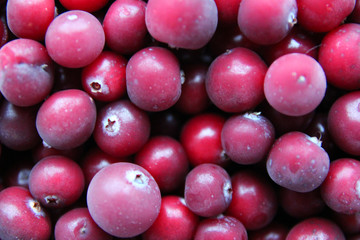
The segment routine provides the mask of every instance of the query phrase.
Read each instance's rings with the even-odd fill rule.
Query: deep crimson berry
[[[162,197],[160,212],[156,220],[146,232],[142,236],[142,240],[192,240],[194,236],[199,220],[198,216],[188,209],[183,198],[177,196],[171,195],[166,196]]]
[[[49,216],[37,200],[32,197],[28,189],[17,186],[6,188],[0,192],[0,238],[5,240],[8,239],[29,239],[48,240],[51,235],[52,228]]]
[[[105,6],[109,0],[78,0],[74,1],[70,0],[59,0],[59,1],[66,9],[73,10],[83,10],[89,12],[94,12],[99,10]]]
[[[289,230],[287,225],[283,223],[280,223],[276,221],[272,221],[271,223],[264,227],[260,229],[248,232],[249,240],[285,240]]]
[[[220,26],[225,25],[223,26],[232,25],[237,25],[237,19],[239,6],[242,0],[215,0],[216,5],[218,10],[218,19]]]

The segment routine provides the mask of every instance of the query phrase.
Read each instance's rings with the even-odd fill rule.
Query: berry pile
[[[112,240],[116,239],[173,240],[201,239],[274,240],[324,239],[331,240],[360,240],[360,101],[360,0],[59,0],[0,0],[0,239]]]

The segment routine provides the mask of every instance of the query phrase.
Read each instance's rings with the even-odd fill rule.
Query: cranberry
[[[14,150],[21,151],[29,150],[35,147],[41,140],[36,129],[35,121],[37,112],[39,108],[38,106],[23,107],[19,107],[12,104],[5,100],[0,103],[0,142],[7,147]]]
[[[0,47],[1,47],[8,41],[9,35],[9,31],[6,23],[4,19],[0,18]]]
[[[257,113],[247,113],[240,115],[236,115],[226,120],[221,133],[221,139],[222,145],[227,156],[233,161],[237,163],[246,165],[250,164],[254,164],[264,160],[275,139],[275,131],[273,126],[269,120]]]
[[[355,155],[360,155],[360,123],[360,91],[354,91],[346,94],[340,97],[334,102],[329,111],[327,120],[328,124],[328,129],[331,136],[336,145],[344,151],[350,154]]]
[[[264,98],[264,93],[263,89],[264,79],[267,70],[267,66],[259,56],[254,52],[245,48],[239,47],[234,49],[230,50],[216,58],[211,64],[206,79],[206,89],[210,99],[221,110],[228,112],[242,112],[250,110],[258,105]]]
[[[243,240],[247,240],[248,238],[247,232],[244,226],[240,221],[233,217],[221,215],[215,218],[210,218],[202,220],[197,227],[195,235],[193,240],[209,240],[224,239]]]
[[[64,6],[66,9],[73,10],[83,10],[89,12],[94,12],[99,10],[105,6],[109,0],[78,0],[74,1],[68,0],[59,0],[59,1],[63,7]]]
[[[127,60],[123,57],[112,52],[108,51],[104,51],[90,64],[83,68],[82,73],[82,84],[83,88],[94,100],[110,102],[119,99],[125,95],[126,89],[126,68]]]
[[[285,224],[277,222],[278,221],[272,221],[271,223],[264,227],[258,230],[253,231],[249,231],[248,236],[249,236],[248,240],[285,240],[289,230],[287,226]]]
[[[235,173],[231,178],[233,193],[232,200],[225,214],[235,217],[244,225],[247,230],[258,230],[268,225],[274,218],[277,212],[278,203],[275,190],[267,178],[265,178],[256,172],[249,170],[243,170]]]
[[[150,123],[148,115],[143,110],[139,109],[128,100],[122,99],[123,100],[114,101],[102,107],[97,116],[96,125],[93,134],[94,139],[98,147],[103,151],[113,156],[120,157],[130,156],[140,150],[147,141],[150,134]]]
[[[165,48],[161,47],[148,47],[137,52],[130,58],[126,68],[126,84],[127,92],[131,101],[138,107],[147,111],[160,111],[168,109],[176,103],[180,96],[181,92],[181,75],[179,63],[174,54]]]
[[[100,228],[99,227],[90,216],[88,209],[83,207],[84,208],[75,208],[67,212],[60,217],[57,221],[55,225],[54,232],[55,238],[58,240],[67,240],[71,239],[86,240],[96,239],[103,240],[109,240],[114,239]]]
[[[299,222],[294,226],[290,230],[285,240],[306,239],[320,239],[345,240],[345,236],[339,227],[333,222],[329,220],[323,218],[317,217],[309,218]]]
[[[45,34],[49,25],[53,20],[55,16],[55,1],[53,0],[26,1],[19,0],[7,0],[6,11],[7,24],[12,33],[14,33],[17,37],[22,38],[32,39],[41,41],[44,40]]]
[[[218,114],[212,113],[204,113],[195,116],[189,119],[184,125],[180,136],[180,140],[184,148],[190,162],[194,166],[204,163],[214,163],[218,164],[222,166],[226,165],[229,160],[226,156],[221,144],[221,132],[226,119],[222,116]]]
[[[105,231],[110,234],[117,237],[133,237],[143,233],[153,224],[160,212],[161,200],[161,194],[158,186],[153,177],[143,168],[136,164],[123,162],[111,164],[99,171],[94,177],[90,183],[87,194],[87,203],[91,217],[93,218],[97,225]]]
[[[184,194],[186,203],[190,210],[200,216],[207,217],[214,217],[224,212],[230,204],[232,197],[232,189],[230,177],[226,171],[221,167],[215,164],[205,163],[197,166],[190,171],[186,177]]]
[[[349,23],[342,25],[330,32],[326,34],[321,43],[319,50],[319,62],[324,70],[329,83],[339,88],[349,90],[356,90],[360,88],[359,78],[360,70],[360,61],[356,53],[360,51],[360,24]]]
[[[148,33],[145,23],[145,16],[146,2],[139,0],[119,0],[113,2],[107,11],[103,22],[103,26],[105,34],[105,38],[107,46],[117,53],[122,54],[132,54],[138,51],[145,46],[147,33]]]
[[[42,204],[47,207],[54,208],[60,208],[69,206],[79,199],[84,189],[84,175],[79,165],[71,159],[59,155],[55,156],[49,156],[39,161],[32,169],[29,176],[29,188],[32,195],[36,199]]]
[[[218,10],[218,18],[219,24],[226,26],[229,25],[236,25],[237,23],[237,18],[239,6],[242,1],[243,0],[215,0],[216,5]]]
[[[321,186],[321,194],[324,201],[330,208],[337,212],[348,214],[353,214],[360,211],[360,164],[358,160],[349,158],[341,158],[331,162],[329,172],[324,182]]]
[[[171,195],[167,195],[162,198],[161,206],[159,215],[156,220],[146,232],[142,236],[142,240],[165,240],[169,239],[176,240],[192,240],[194,236],[199,219],[199,217],[191,211],[187,207],[183,198],[177,196]]]
[[[184,149],[180,143],[176,140],[170,137],[166,136],[155,136],[149,140],[137,154],[136,154],[134,162],[139,165],[146,169],[154,178],[159,186],[162,193],[169,192],[176,190],[185,180],[186,174],[188,173],[189,163]]]
[[[296,19],[297,13],[297,4],[295,0],[281,0],[276,2],[269,0],[242,0],[238,12],[238,24],[240,29],[248,39],[256,43],[264,45],[277,43],[283,39],[290,31],[297,21]]]
[[[29,188],[29,176],[34,164],[31,161],[31,159],[14,159],[14,164],[10,164],[5,170],[4,179],[4,184],[9,187],[10,186],[20,186],[25,188]]]
[[[313,58],[305,54],[299,53],[291,53],[282,56],[275,60],[270,66],[266,74],[264,82],[264,90],[265,96],[270,105],[278,111],[286,115],[295,116],[299,116],[307,114],[316,109],[324,97],[326,90],[326,76],[320,64]]]
[[[57,92],[51,95],[41,106],[37,114],[36,121],[36,127],[41,138],[49,145],[58,149],[69,149],[78,147],[89,139],[94,129],[96,120],[96,107],[94,101],[86,92],[75,89],[70,89]]]
[[[89,64],[97,58],[103,50],[105,42],[105,36],[103,28],[101,24],[97,18],[91,14],[87,12],[79,10],[70,10],[59,15],[50,23],[45,36],[45,44],[51,58],[57,63],[63,66],[71,68],[78,68],[83,67]]]
[[[52,227],[48,213],[43,209],[39,202],[32,197],[28,189],[17,186],[6,188],[0,192],[0,239],[31,239],[46,240],[50,238]]]
[[[348,18],[349,21],[355,23],[360,23],[360,1],[356,0],[355,6],[352,12]]]
[[[297,0],[298,8],[298,21],[299,25],[306,29],[310,31],[317,32],[326,32],[330,31],[340,25],[345,19],[353,10],[355,6],[355,0],[345,0],[347,1],[339,0],[319,0],[315,2],[311,0]]]
[[[164,1],[160,0],[149,0],[147,5],[145,17],[146,25],[149,32],[153,37],[159,41],[167,43],[172,47],[190,49],[198,49],[205,46],[209,41],[213,35],[216,29],[218,21],[217,13],[218,13],[215,1],[211,0],[200,0],[196,1],[190,0],[185,0],[180,2],[177,0]]]
[[[303,192],[309,192],[320,186],[327,176],[329,170],[330,160],[328,155],[320,145],[321,144],[317,138],[309,136],[301,132],[290,132],[283,135],[276,140],[269,152],[266,165],[267,165],[267,171],[272,180],[279,185],[294,191]]]
[[[53,63],[48,54],[44,46],[40,43],[34,40],[28,39],[15,39],[5,44],[0,50],[0,90],[3,96],[11,103],[18,106],[30,106],[38,104],[46,98],[50,92],[54,82],[54,76]]]
[[[348,235],[360,234],[360,213],[358,212],[357,212],[353,214],[346,214],[333,211],[332,214],[331,218],[335,223],[339,225],[343,232]]]

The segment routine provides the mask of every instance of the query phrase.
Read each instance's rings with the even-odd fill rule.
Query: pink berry
[[[60,208],[69,206],[78,200],[83,192],[84,188],[84,175],[79,165],[71,159],[59,155],[55,156],[49,156],[39,161],[32,169],[29,176],[29,188],[32,195],[42,204],[47,207],[54,208]]]
[[[81,10],[89,12],[94,12],[101,9],[102,8],[107,4],[109,0],[74,0],[76,1],[70,0],[61,0],[59,1],[66,9],[73,10]]]
[[[87,194],[87,203],[90,214],[98,226],[111,235],[122,238],[136,236],[145,232],[155,221],[159,215],[161,203],[161,194],[158,186],[154,179],[144,168],[132,163],[114,163],[100,170],[94,177],[90,183]]]
[[[161,47],[149,47],[139,51],[132,56],[129,61],[126,68],[126,82],[127,92],[131,101],[140,108],[147,111],[162,111],[167,109],[174,105],[180,97],[181,91],[181,75],[179,63],[174,54],[165,48]]]
[[[60,91],[53,94],[42,104],[38,112],[36,120],[36,126],[40,136],[48,145],[58,149],[69,149],[78,147],[89,139],[94,129],[96,120],[96,107],[94,101],[85,91],[74,89]]]
[[[43,208],[38,201],[33,198],[28,189],[21,187],[15,186],[3,189],[0,193],[0,238],[5,240],[8,239],[32,239],[45,240],[50,239],[52,228],[49,215]]]
[[[277,43],[283,39],[290,31],[297,21],[296,19],[297,15],[297,5],[295,0],[282,0],[278,1],[264,0],[242,0],[238,12],[238,26],[245,36],[255,43],[265,45]]]
[[[192,212],[200,216],[207,217],[214,217],[224,212],[230,204],[232,197],[232,189],[230,177],[226,171],[221,167],[215,164],[205,163],[197,166],[187,174],[185,184],[185,191],[184,193],[186,204]]]
[[[264,84],[264,91],[266,99],[273,108],[286,115],[295,116],[299,116],[307,114],[314,110],[320,103],[324,97],[327,83],[324,71],[318,62],[308,55],[300,53],[290,53],[280,57],[271,64],[266,74]]]
[[[158,0],[149,0],[147,5],[145,17],[146,25],[150,34],[157,40],[166,43],[172,47],[190,49],[198,49],[204,47],[209,41],[213,35],[216,29],[218,21],[217,12],[218,14],[216,3],[212,0],[170,0],[166,1]]]
[[[90,13],[80,10],[71,10],[61,14],[54,19],[49,26],[45,36],[45,44],[51,58],[60,65],[71,68],[78,68],[83,67],[89,64],[97,58],[103,50],[105,43],[105,36],[103,28],[98,19]]]
[[[294,191],[301,192],[309,192],[320,186],[327,176],[329,170],[330,160],[328,155],[320,145],[321,143],[317,138],[308,136],[305,133],[293,131],[285,134],[278,138],[273,145],[268,155],[266,164],[268,173],[272,180],[279,185]]]

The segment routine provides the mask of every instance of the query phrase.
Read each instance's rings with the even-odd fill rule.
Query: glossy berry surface
[[[250,110],[259,104],[264,98],[264,93],[263,89],[264,79],[267,70],[267,66],[259,56],[254,52],[245,48],[239,47],[228,51],[217,57],[211,64],[208,71],[206,81],[206,90],[211,101],[220,109],[226,112],[242,112]]]
[[[226,171],[221,167],[215,164],[206,163],[197,166],[190,171],[187,176],[185,182],[185,190],[184,195],[186,204],[190,210],[200,216],[207,217],[214,217],[224,212],[230,204],[232,197],[232,189],[230,177]]]
[[[290,132],[283,135],[275,141],[268,155],[266,164],[268,173],[272,180],[279,185],[294,191],[303,192],[308,192],[313,190],[320,186],[327,176],[329,170],[330,160],[328,155],[325,150],[321,147],[318,139],[310,137],[304,133],[295,131],[294,132]]]
[[[71,159],[59,155],[55,156],[49,156],[39,161],[32,169],[29,176],[29,188],[32,195],[44,206],[51,208],[61,208],[67,206],[69,206],[79,199],[84,189],[85,182],[83,173],[79,165]]]
[[[54,74],[53,63],[49,56],[45,47],[40,43],[34,40],[28,39],[16,39],[7,43],[0,49],[0,90],[3,96],[11,103],[18,106],[31,106],[39,103],[45,99],[50,93],[54,83]]]
[[[91,97],[85,92],[81,90],[69,89],[57,92],[51,95],[41,106],[37,114],[36,121],[36,127],[41,138],[49,145],[58,149],[71,149],[79,146],[89,139],[94,129],[97,116],[95,103]]]
[[[96,59],[103,50],[105,43],[105,36],[103,28],[99,20],[89,13],[81,10],[72,10],[63,13],[58,16],[50,23],[45,36],[45,44],[51,58],[57,63],[62,66],[72,68],[78,68],[86,66]],[[91,38],[91,42],[87,40]]]
[[[327,84],[325,74],[320,64],[311,57],[305,54],[297,53],[292,53],[281,56],[270,65],[265,77],[264,84],[264,91],[266,99],[273,108],[286,115],[295,116],[299,116],[307,114],[316,109],[324,97]],[[300,61],[303,64],[299,64]]]
[[[275,140],[275,131],[271,122],[266,118],[256,113],[247,113],[240,115],[236,115],[226,120],[221,133],[221,141],[226,155],[234,162],[245,165],[254,164],[264,160],[272,145]]]
[[[187,207],[183,198],[173,195],[167,195],[162,198],[161,206],[159,215],[156,220],[148,230],[142,235],[142,239],[147,240],[165,240],[169,239],[174,240],[192,240],[194,236],[199,220],[199,217],[195,214]]]
[[[49,215],[43,208],[38,201],[33,198],[28,189],[16,186],[14,187],[8,187],[0,192],[0,239],[33,239],[46,240],[50,238],[52,229]]]
[[[198,224],[194,238],[194,240],[205,240],[210,239],[208,240],[224,239],[243,240],[247,240],[248,238],[247,232],[244,226],[240,221],[233,217],[221,215],[215,218],[208,218],[203,220]]]
[[[109,240],[114,239],[110,235],[106,233],[100,228],[98,226],[91,217],[87,208],[83,207],[81,208],[75,208],[68,211],[61,216],[56,222],[54,230],[54,235],[57,240],[64,240],[71,239],[86,240],[96,239],[103,240]]]
[[[147,111],[160,111],[165,110],[174,105],[179,98],[181,93],[181,75],[179,63],[174,54],[165,48],[159,47],[150,47],[141,50],[136,53],[130,58],[126,68],[126,84],[127,92],[131,101],[140,108]]]
[[[133,163],[115,163],[104,168],[97,173],[90,183],[87,194],[87,203],[89,210],[91,216],[100,228],[112,235],[118,237],[133,237],[143,233],[153,224],[160,212],[161,200],[161,194],[158,186],[153,177],[143,168]]]
[[[353,214],[359,211],[360,207],[360,164],[357,160],[350,158],[342,158],[331,162],[329,172],[324,182],[321,186],[321,194],[324,201],[330,208],[337,212],[348,214]]]
[[[158,0],[150,0],[147,5],[145,17],[146,25],[149,32],[153,37],[159,41],[166,43],[172,47],[190,49],[198,49],[205,46],[210,40],[216,29],[218,21],[216,3],[212,0],[200,0],[196,1],[188,0],[183,1],[175,0],[166,1]]]

